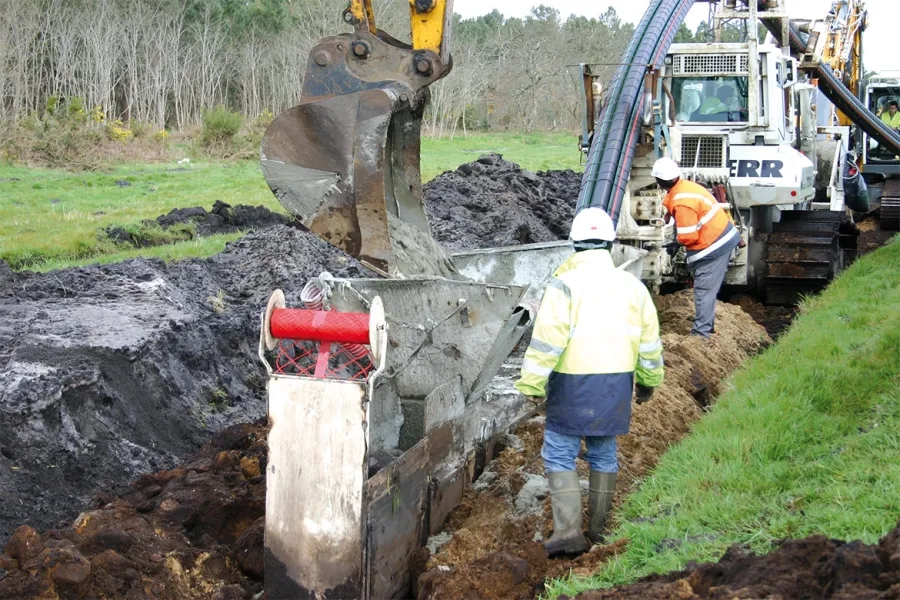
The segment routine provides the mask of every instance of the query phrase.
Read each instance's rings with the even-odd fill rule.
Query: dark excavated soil
[[[246,236],[213,258],[166,264],[157,260],[132,260],[119,264],[78,268],[44,274],[14,273],[0,266],[0,518],[0,543],[21,523],[40,528],[56,527],[79,513],[96,490],[116,490],[142,474],[169,467],[228,425],[255,420],[265,413],[263,369],[257,357],[259,316],[272,289],[280,287],[296,302],[304,282],[325,270],[349,278],[367,273],[361,265],[310,234],[285,226]]]
[[[575,597],[579,600],[716,600],[759,599],[838,600],[900,599],[900,524],[876,545],[867,545],[857,541],[847,543],[818,536],[785,542],[774,552],[761,556],[753,555],[736,546],[729,549],[718,563],[698,565],[693,564],[683,571],[648,578],[629,586],[583,593]],[[572,600],[562,595],[561,600]]]
[[[27,598],[84,598],[178,600],[243,600],[262,589],[263,563],[263,516],[265,507],[266,425],[263,419],[255,424],[234,425],[213,437],[212,441],[180,467],[140,477],[120,498],[100,493],[93,508],[85,511],[68,526],[41,534],[25,524],[17,529],[0,555],[0,600],[19,600]]]
[[[435,238],[450,251],[555,241],[567,239],[581,183],[581,175],[570,170],[533,173],[503,159],[499,154],[488,154],[471,163],[461,165],[457,170],[445,172],[424,186],[426,210]]]
[[[893,231],[885,231],[880,228],[880,208],[865,216],[858,224],[860,235],[858,241],[858,255],[862,256],[879,248],[889,241],[897,233]]]
[[[233,206],[217,200],[209,211],[201,207],[175,209],[153,220],[145,221],[144,226],[157,226],[164,230],[180,225],[188,225],[192,227],[195,234],[202,237],[206,236],[252,230],[256,231],[277,225],[291,225],[295,220],[285,215],[274,212],[261,205],[257,206],[239,205]],[[104,230],[105,236],[116,242],[128,244],[137,247],[147,247],[160,244],[169,243],[169,240],[152,238],[135,231],[121,227],[111,227]],[[189,237],[186,232],[181,232],[184,236]]]

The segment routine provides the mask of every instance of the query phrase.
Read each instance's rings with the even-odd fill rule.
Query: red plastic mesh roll
[[[369,344],[369,314],[359,313],[290,309],[274,309],[270,321],[270,333],[274,338],[323,342],[334,342],[344,344]]]

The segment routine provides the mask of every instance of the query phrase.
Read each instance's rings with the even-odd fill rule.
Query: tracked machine
[[[880,225],[883,230],[894,231],[900,230],[900,154],[865,133],[861,138],[862,164],[863,171],[867,176],[879,175],[885,178],[880,201]],[[882,73],[869,79],[864,91],[866,104],[872,113],[880,115],[887,111],[889,102],[894,101],[900,102],[900,73]]]
[[[720,37],[723,22],[743,22],[744,42],[723,43],[717,36],[708,43],[671,44],[674,33],[692,2],[654,1],[639,28],[645,41],[633,41],[606,96],[589,147],[579,207],[601,206],[617,221],[619,241],[646,250],[642,278],[652,287],[689,280],[681,255],[669,256],[665,246],[674,239],[673,226],[663,223],[662,197],[649,173],[654,160],[664,155],[676,159],[686,177],[706,185],[730,213],[745,243],[733,256],[725,284],[744,288],[770,304],[791,304],[804,295],[822,290],[855,255],[856,235],[852,214],[869,206],[853,153],[850,125],[855,124],[890,148],[900,146],[900,139],[885,131],[873,114],[865,110],[842,82],[860,65],[856,51],[865,16],[861,1],[836,0],[825,21],[790,22],[780,1],[740,3],[730,0],[711,4],[710,31]],[[584,69],[586,113],[596,112],[591,75]],[[759,43],[755,34],[761,23],[771,32],[766,43]],[[841,119],[820,118],[826,114],[839,114]]]

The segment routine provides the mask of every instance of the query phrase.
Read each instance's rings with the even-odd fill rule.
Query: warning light
[[[790,192],[792,197],[796,197],[797,195],[797,191],[795,190]]]

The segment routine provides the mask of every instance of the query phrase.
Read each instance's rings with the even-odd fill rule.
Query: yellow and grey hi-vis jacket
[[[634,378],[643,386],[656,387],[663,382],[664,371],[657,313],[649,293],[639,279],[624,271],[615,268],[608,250],[588,250],[574,254],[558,268],[546,289],[536,319],[532,340],[524,358],[521,377],[514,386],[527,396],[547,397],[546,430],[569,435],[588,436],[624,435],[629,429]]]

